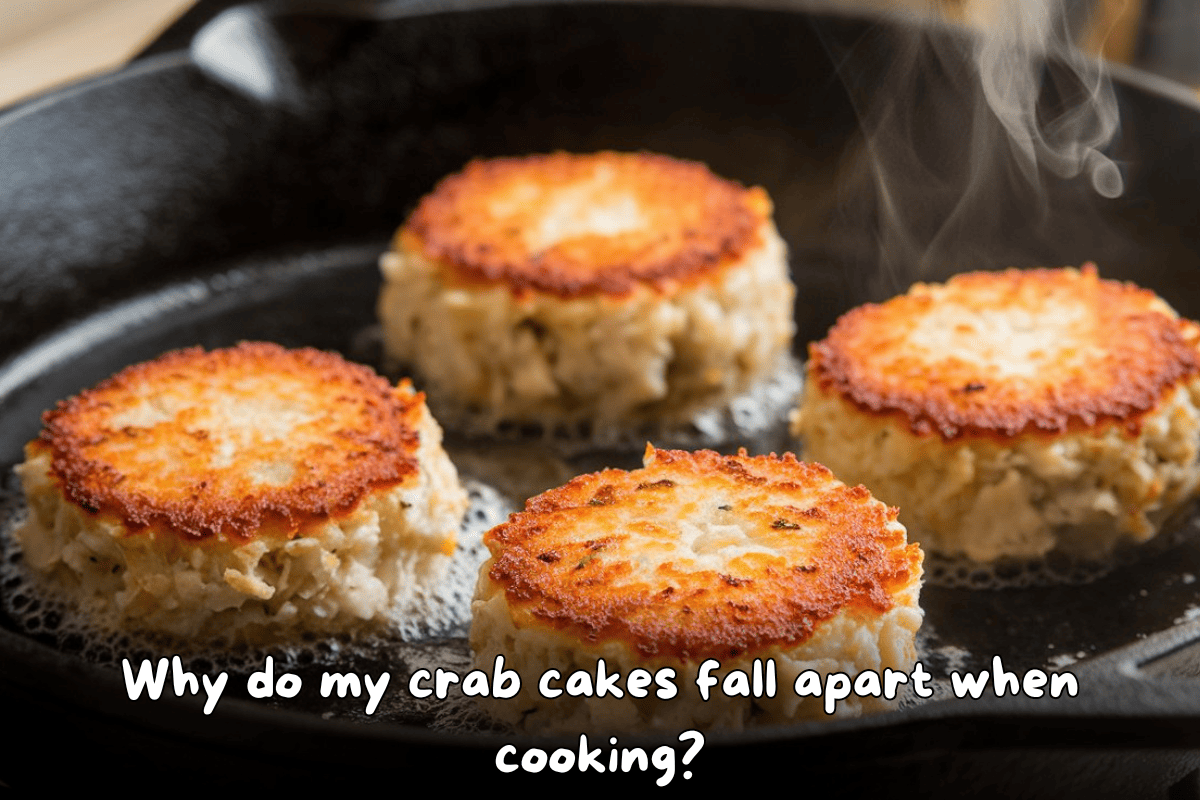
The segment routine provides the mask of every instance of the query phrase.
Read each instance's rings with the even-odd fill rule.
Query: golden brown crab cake
[[[438,415],[489,429],[502,422],[535,423],[554,429],[588,424],[608,427],[631,421],[685,421],[701,411],[722,405],[779,369],[789,352],[794,329],[792,285],[784,245],[772,221],[771,202],[762,188],[748,189],[713,175],[704,165],[645,153],[557,154],[473,161],[423,198],[380,261],[385,281],[378,306],[387,356],[419,371]]]
[[[918,605],[922,556],[918,546],[908,544],[895,510],[872,498],[866,488],[845,486],[822,466],[784,457],[647,449],[642,470],[609,470],[582,476],[528,501],[525,508],[484,536],[492,557],[482,566],[472,610],[471,644],[477,666],[490,671],[499,654],[523,677],[517,698],[483,700],[492,715],[526,730],[683,729],[696,726],[740,729],[753,718],[770,721],[825,717],[821,698],[798,695],[792,688],[797,676],[811,669],[820,674],[911,669],[915,658],[914,637],[923,617]],[[577,669],[595,674],[602,658],[607,674],[672,667],[679,697],[541,697],[537,680],[547,669],[559,670],[558,689]],[[702,701],[695,682],[699,667],[708,659],[718,660],[722,676],[737,668],[751,674],[755,659],[774,661],[779,690],[773,698],[728,697],[720,690]],[[846,717],[888,706],[886,699],[853,696],[836,707]]]
[[[260,640],[302,630],[333,631],[381,620],[439,574],[453,551],[468,499],[441,444],[441,429],[407,381],[396,388],[370,370],[331,353],[244,342],[235,347],[207,352],[199,348],[176,351],[128,368],[46,412],[41,436],[26,446],[26,461],[17,467],[30,507],[29,519],[17,533],[27,564],[60,580],[97,622],[196,639]]]
[[[944,284],[916,284],[906,294],[879,305],[864,305],[842,316],[824,340],[811,346],[805,394],[793,428],[802,438],[805,457],[824,463],[846,480],[865,484],[879,499],[898,505],[909,534],[929,551],[988,563],[1005,557],[1036,558],[1054,550],[1089,559],[1105,558],[1121,542],[1142,542],[1156,535],[1162,520],[1195,494],[1200,476],[1200,326],[1179,316],[1157,295],[1128,283],[1101,280],[1091,263],[1083,268],[960,274]]]

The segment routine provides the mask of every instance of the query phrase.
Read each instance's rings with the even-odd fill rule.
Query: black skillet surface
[[[221,346],[251,337],[362,354],[361,331],[371,320],[378,281],[374,257],[419,195],[471,157],[554,150],[647,149],[705,161],[717,172],[770,190],[798,284],[798,343],[820,337],[839,312],[901,290],[906,279],[879,271],[871,194],[850,179],[858,120],[843,79],[867,94],[911,32],[897,21],[864,21],[763,5],[410,3],[235,6],[208,21],[187,51],[170,50],[182,27],[125,72],[24,104],[0,117],[0,458],[7,475],[46,407],[126,365],[181,345]],[[862,720],[710,735],[685,781],[681,764],[672,787],[755,785],[767,777],[788,777],[797,789],[981,791],[985,794],[1139,796],[1197,791],[1196,758],[1182,748],[1200,747],[1200,659],[1192,651],[1200,626],[1188,621],[1200,601],[1200,541],[1186,539],[1086,585],[983,591],[926,586],[924,661],[934,673],[987,667],[996,654],[1014,671],[1072,664],[1082,687],[1076,699],[945,700]],[[345,788],[383,777],[399,792],[418,773],[460,788],[512,785],[520,776],[497,773],[492,758],[508,735],[433,731],[427,719],[348,721],[335,710],[225,698],[211,717],[190,701],[127,701],[118,669],[89,663],[52,630],[24,631],[7,617],[0,628],[0,701],[11,743],[0,756],[0,779],[20,788],[54,783],[150,785],[174,779],[233,786]],[[1128,182],[1121,199],[1101,202],[1083,181],[1045,177],[1047,203],[1038,209],[997,197],[995,217],[1007,232],[1002,241],[966,242],[948,253],[973,268],[1100,261],[1105,276],[1133,279],[1158,291],[1187,316],[1200,317],[1200,250],[1194,157],[1200,126],[1196,105],[1132,74],[1117,84],[1123,129],[1112,151]],[[598,787],[651,786],[661,770],[628,775],[548,776],[547,789],[574,778]],[[952,159],[954,140],[930,134],[928,157]],[[953,91],[948,105],[916,109],[934,124],[955,114]],[[941,278],[961,268],[949,257],[922,278]],[[936,70],[925,77],[928,98],[951,77]],[[203,5],[184,24],[202,21],[224,4]],[[61,769],[41,766],[46,753],[64,757]]]

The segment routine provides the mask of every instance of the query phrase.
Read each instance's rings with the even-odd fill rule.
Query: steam
[[[981,84],[988,105],[1007,133],[1017,161],[1029,181],[1036,185],[1038,163],[1064,179],[1087,173],[1096,192],[1110,198],[1121,195],[1124,185],[1118,167],[1101,152],[1118,130],[1118,114],[1111,84],[1102,72],[1099,61],[1092,61],[1063,39],[1067,21],[1056,13],[1061,8],[1055,0],[995,0],[986,4],[994,18],[982,22],[984,33],[974,48]],[[1067,83],[1060,79],[1056,88],[1075,95],[1056,118],[1039,124],[1037,109],[1044,59],[1046,54],[1057,55],[1070,72]],[[1074,81],[1075,87],[1062,85]]]
[[[1123,193],[1123,179],[1119,167],[1103,153],[1118,131],[1118,110],[1112,87],[1099,62],[1069,45],[1069,22],[1058,0],[968,0],[961,10],[972,31],[929,22],[876,29],[866,38],[834,53],[860,119],[865,144],[844,188],[849,203],[870,195],[887,293],[898,291],[915,279],[938,279],[954,272],[1054,258],[1066,248],[1049,246],[1042,252],[1033,242],[1052,242],[1062,209],[1058,200],[1064,180],[1088,206]]]

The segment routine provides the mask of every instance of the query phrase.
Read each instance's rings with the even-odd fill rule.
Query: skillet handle
[[[133,60],[169,52],[186,51],[195,35],[211,20],[230,8],[241,5],[249,5],[245,0],[200,0],[190,8],[144,47]]]

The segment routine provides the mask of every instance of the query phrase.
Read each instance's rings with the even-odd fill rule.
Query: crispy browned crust
[[[769,198],[761,188],[748,189],[713,175],[704,165],[646,153],[626,154],[611,152],[583,155],[560,153],[472,161],[459,173],[445,178],[419,205],[397,235],[394,248],[418,253],[449,270],[460,282],[504,285],[517,294],[533,289],[566,298],[598,294],[625,296],[639,283],[662,289],[715,271],[738,259],[761,241],[762,227],[772,214]],[[637,198],[645,225],[613,235],[592,233],[572,236],[539,251],[529,237],[555,198],[582,189],[592,204],[602,205],[629,197]],[[609,181],[596,181],[596,169],[610,170]],[[507,202],[520,192],[520,201]]]
[[[824,466],[799,462],[792,456],[724,456],[711,451],[685,452],[647,449],[646,468],[630,472],[612,469],[580,477],[528,501],[525,509],[484,536],[494,558],[487,576],[503,589],[517,627],[550,626],[589,644],[620,640],[645,657],[692,659],[749,655],[773,645],[790,646],[808,641],[817,625],[845,609],[873,615],[893,607],[893,594],[919,577],[922,556],[917,544],[906,545],[903,530],[890,526],[898,512],[872,499],[866,488],[841,485]],[[684,570],[683,553],[670,557],[679,546],[679,519],[696,508],[680,507],[679,487],[698,483],[713,508],[699,511],[753,520],[755,540],[780,552],[741,554],[720,569]],[[649,581],[635,578],[635,560],[660,549],[667,554]],[[655,538],[654,546],[628,553],[632,530]]]
[[[841,317],[824,340],[809,346],[808,376],[821,390],[848,400],[864,412],[901,417],[916,435],[937,434],[949,441],[961,436],[1012,437],[1026,433],[1054,435],[1117,423],[1136,436],[1143,416],[1154,409],[1171,388],[1196,375],[1200,368],[1197,348],[1200,326],[1179,318],[1153,293],[1130,284],[1099,279],[1094,265],[1088,264],[1080,271],[1068,269],[968,273],[956,276],[944,285],[915,284],[907,294],[878,305],[862,305]],[[948,332],[942,350],[914,346],[909,336],[926,317],[945,304],[953,304],[972,315],[1013,310],[1029,313],[1032,320],[1072,319],[1068,335],[1034,356],[1038,369],[1033,376],[1000,375],[987,365],[984,350],[993,347],[1001,354],[1009,343],[992,339],[970,360],[949,353],[960,335],[977,348],[978,339],[970,323]]]
[[[310,349],[288,350],[270,343],[244,343],[232,348],[205,352],[200,347],[170,352],[154,360],[132,366],[43,414],[44,430],[27,448],[29,455],[48,449],[52,457],[51,476],[71,502],[91,513],[115,518],[133,532],[151,527],[195,542],[217,536],[245,541],[263,532],[294,536],[306,523],[347,513],[371,490],[398,484],[417,474],[418,423],[424,399],[405,383],[396,389],[368,368],[347,362],[335,354]],[[238,436],[224,424],[223,410],[266,398],[268,418],[274,401],[280,414],[300,413],[306,416],[283,439],[251,434],[252,441],[240,440],[231,458],[221,453],[222,443]],[[171,408],[173,415],[146,426],[120,423],[131,410],[157,405]],[[278,463],[295,465],[290,481],[263,482],[254,471]]]

